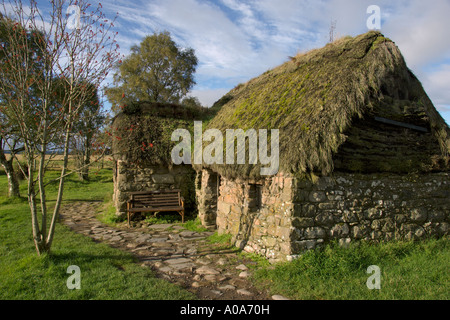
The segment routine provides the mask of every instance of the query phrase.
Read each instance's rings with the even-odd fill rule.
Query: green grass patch
[[[183,225],[184,228],[190,231],[197,232],[204,232],[208,231],[208,229],[202,226],[201,222],[199,218],[194,218],[196,219],[189,220],[185,223]]]
[[[158,216],[154,216],[154,214],[150,215],[145,218],[145,222],[146,222],[151,225],[156,224],[168,224],[181,223],[181,216],[178,214],[163,214]]]
[[[166,281],[156,278],[149,268],[144,268],[137,264],[137,260],[131,254],[112,248],[105,244],[95,242],[90,238],[73,232],[65,226],[58,224],[56,228],[54,243],[50,254],[37,256],[32,240],[31,221],[28,204],[25,199],[6,199],[3,187],[7,185],[5,176],[0,176],[0,257],[0,299],[27,300],[61,300],[76,299],[85,300],[158,299],[180,300],[189,299],[195,299],[195,296],[181,288]],[[111,171],[106,170],[95,176],[88,183],[79,181],[76,176],[68,178],[65,193],[65,198],[71,200],[102,200],[112,187]],[[79,266],[81,273],[81,290],[69,290],[66,284],[71,274],[67,273],[67,268],[72,265]],[[55,189],[49,188],[49,206],[55,195]]]
[[[217,232],[214,233],[214,234],[209,237],[208,238],[209,243],[214,244],[219,244],[227,246],[231,246],[232,245],[231,238],[232,240],[232,235],[230,234],[220,234]]]
[[[254,279],[257,285],[268,289],[274,294],[281,294],[294,299],[304,300],[329,299],[335,300],[346,299],[357,300],[361,299],[368,300],[380,299],[385,300],[446,300],[450,298],[450,277],[448,272],[450,265],[450,253],[447,239],[429,240],[419,242],[394,242],[378,244],[357,243],[345,248],[333,243],[322,248],[306,252],[295,261],[278,264],[274,267],[263,267],[255,272]],[[377,265],[381,271],[381,290],[369,290],[366,283],[371,274],[367,274],[367,268],[372,265]]]
[[[98,220],[103,223],[110,226],[115,226],[119,223],[125,221],[125,218],[120,216],[116,215],[116,209],[112,201],[109,201],[104,204],[100,209],[100,211],[97,217]]]
[[[216,231],[215,233],[208,237],[207,239],[208,247],[210,248],[217,253],[223,253],[223,252],[240,254],[242,250],[236,247],[233,242],[232,239],[232,235],[230,234],[220,234]]]
[[[75,201],[79,200],[83,201],[100,200],[105,200],[105,197],[112,197],[113,187],[113,180],[112,178],[113,174],[111,169],[104,169],[99,171],[91,172],[89,176],[89,181],[81,181],[76,173],[74,173],[65,178],[64,199],[64,201]],[[49,200],[56,200],[57,191],[59,186],[59,181],[54,181],[49,184],[46,189],[47,195]],[[50,171],[46,173],[46,181],[51,181],[58,178],[60,173],[56,171]]]

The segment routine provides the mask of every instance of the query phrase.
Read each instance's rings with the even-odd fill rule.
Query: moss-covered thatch
[[[225,129],[280,129],[280,171],[296,174],[311,173],[329,174],[335,169],[335,161],[340,162],[342,170],[395,172],[433,170],[433,163],[442,163],[442,159],[447,160],[450,149],[450,132],[448,126],[436,110],[418,80],[407,67],[401,53],[395,44],[378,32],[372,31],[354,38],[346,37],[324,47],[300,55],[229,92],[219,113],[209,123],[206,129],[219,129],[225,134]],[[420,145],[432,145],[437,147],[417,151],[421,156],[408,157],[393,145],[389,146],[389,136],[383,136],[384,132],[394,133],[398,128],[372,122],[375,116],[386,118],[427,128],[430,133],[422,138]],[[258,177],[261,165],[211,165],[207,167],[227,177]],[[370,150],[367,141],[380,142],[376,146],[378,155],[362,152],[353,166],[348,163],[348,158],[335,159],[341,147],[347,146],[346,153],[350,147],[344,143],[353,135],[353,147]],[[364,137],[358,142],[358,134],[364,131],[366,119],[374,129],[372,137]],[[405,132],[405,139],[398,139],[395,143],[404,145],[408,141],[413,144],[416,136]],[[409,164],[402,166],[410,158]],[[403,127],[400,133],[408,130]],[[350,131],[357,127],[361,130]],[[448,169],[448,162],[443,166]]]
[[[173,147],[178,143],[171,141],[172,133],[177,129],[186,129],[193,133],[194,121],[208,120],[214,115],[213,111],[206,108],[196,108],[175,104],[144,102],[137,102],[125,106],[123,111],[114,118],[112,127],[113,153],[116,159],[120,158],[141,167],[157,165],[172,166],[171,153]]]

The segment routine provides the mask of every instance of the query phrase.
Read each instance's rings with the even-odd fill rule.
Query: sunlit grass
[[[5,197],[6,176],[0,176],[0,299],[25,299],[29,300],[54,299],[107,299],[167,299],[174,300],[195,298],[193,295],[179,287],[163,280],[155,278],[151,270],[140,266],[131,254],[112,248],[105,244],[97,243],[85,236],[74,233],[66,227],[58,224],[56,228],[54,243],[50,254],[37,256],[33,243],[32,237],[30,211],[26,199],[9,199]],[[65,194],[65,202],[72,200],[103,200],[112,189],[112,174],[111,170],[104,170],[88,182],[80,182],[76,176],[67,179]],[[81,273],[81,290],[69,290],[66,284],[68,278],[72,275],[67,273],[67,268],[72,265],[79,266]],[[52,185],[49,189],[49,206],[54,200],[57,187]]]
[[[293,299],[306,300],[326,299],[365,300],[379,299],[388,300],[433,300],[437,299],[446,300],[450,299],[450,252],[447,239],[432,239],[419,242],[394,242],[378,244],[358,243],[345,248],[335,244],[331,244],[323,248],[307,252],[298,259],[292,262],[279,264],[274,268],[262,268],[255,273],[255,281],[261,286],[267,288],[274,293],[285,295]],[[367,273],[367,268],[372,265],[379,266],[381,273],[381,290],[369,290],[366,284],[367,280],[371,275]]]

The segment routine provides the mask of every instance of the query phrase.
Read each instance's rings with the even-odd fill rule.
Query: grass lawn
[[[179,287],[154,277],[151,271],[138,265],[132,255],[102,244],[96,243],[87,237],[74,233],[64,226],[57,225],[54,243],[50,254],[38,257],[32,241],[31,220],[27,201],[23,199],[6,199],[7,185],[6,176],[0,174],[0,299],[84,299],[106,300],[113,299],[168,299],[172,300],[195,299],[193,295]],[[75,175],[66,180],[65,200],[103,200],[112,193],[112,170],[102,170],[98,175],[92,174],[92,182],[80,182]],[[69,290],[66,284],[71,274],[67,274],[67,268],[72,265],[79,266],[81,273],[81,290]],[[56,196],[57,184],[48,187],[49,206]],[[25,183],[22,183],[22,195],[26,195]],[[57,172],[49,174],[56,176]]]
[[[323,248],[309,251],[293,262],[280,264],[274,267],[267,267],[256,270],[254,278],[258,285],[269,289],[274,294],[282,294],[292,299],[311,300],[321,299],[370,300],[376,299],[385,300],[450,300],[450,252],[448,239],[440,239],[417,242],[394,242],[378,244],[358,243],[345,248],[335,244],[330,244]],[[367,268],[373,264],[380,268],[381,276],[381,290],[369,290],[366,284],[367,280],[373,273],[367,274]]]

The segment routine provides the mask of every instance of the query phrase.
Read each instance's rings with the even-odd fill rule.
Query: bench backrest
[[[131,200],[133,203],[133,207],[142,207],[146,206],[159,207],[177,207],[181,206],[181,190],[174,189],[174,190],[151,191],[145,192],[137,192],[131,193]]]

